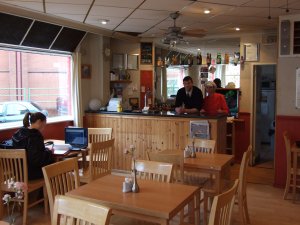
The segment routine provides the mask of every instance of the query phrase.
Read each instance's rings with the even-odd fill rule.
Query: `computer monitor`
[[[88,130],[87,128],[71,127],[66,127],[65,130],[65,142],[66,144],[70,144],[72,146],[87,146],[88,144]]]

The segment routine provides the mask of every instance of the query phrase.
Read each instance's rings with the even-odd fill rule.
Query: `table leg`
[[[195,224],[195,200],[193,196],[192,200],[188,203],[188,213],[189,223],[191,224]],[[198,197],[200,198],[199,195]]]

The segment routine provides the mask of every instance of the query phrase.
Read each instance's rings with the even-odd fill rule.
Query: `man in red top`
[[[227,114],[229,113],[229,109],[226,103],[225,97],[221,94],[217,93],[215,93],[216,88],[217,88],[215,83],[211,81],[209,81],[205,83],[205,87],[207,95],[204,100],[204,104],[202,110],[199,112],[204,113],[213,114],[222,113]]]

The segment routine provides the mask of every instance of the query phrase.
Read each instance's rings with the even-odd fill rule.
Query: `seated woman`
[[[215,83],[211,81],[209,81],[205,83],[205,87],[207,95],[204,99],[204,104],[200,112],[201,113],[215,114],[220,113],[228,114],[229,113],[229,109],[226,103],[225,97],[221,94],[217,93],[215,93],[215,91],[217,87]]]
[[[14,148],[26,148],[28,169],[28,179],[31,180],[43,178],[42,167],[54,162],[52,151],[46,149],[44,143],[44,139],[41,133],[41,131],[45,128],[46,124],[46,117],[42,112],[31,113],[27,112],[23,120],[23,127],[18,130],[13,136],[13,144]]]

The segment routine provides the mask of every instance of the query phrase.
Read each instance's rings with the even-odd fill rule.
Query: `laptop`
[[[69,144],[71,147],[70,151],[71,150],[77,151],[86,148],[88,145],[88,130],[87,128],[71,127],[66,127],[65,130],[65,144]]]

